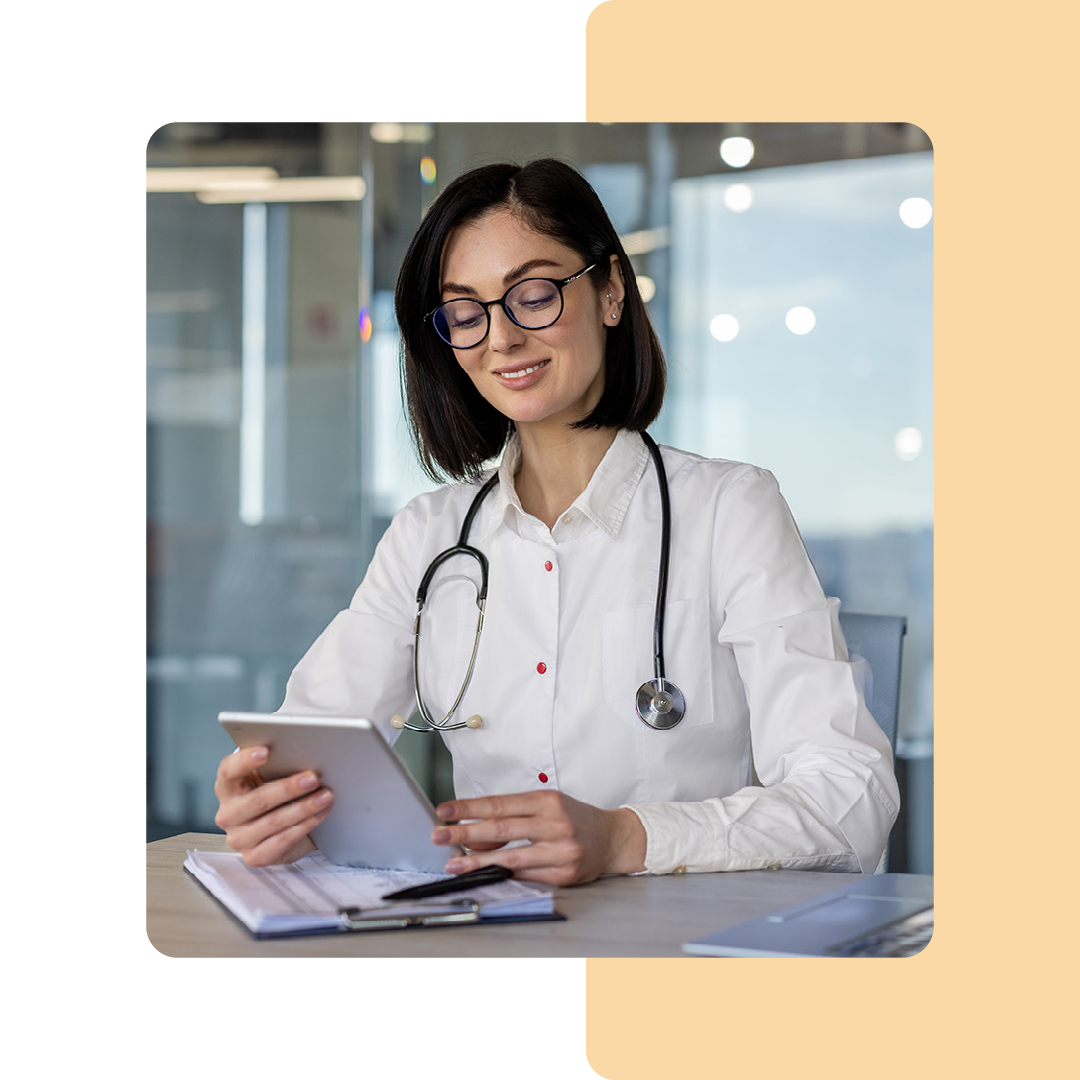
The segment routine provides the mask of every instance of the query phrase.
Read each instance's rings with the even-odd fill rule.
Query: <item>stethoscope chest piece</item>
[[[686,706],[684,697],[680,689],[669,680],[654,680],[642,684],[636,694],[636,710],[639,717],[649,727],[660,730],[670,729],[680,723],[685,714]]]

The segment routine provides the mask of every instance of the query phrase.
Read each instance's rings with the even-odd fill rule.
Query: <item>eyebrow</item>
[[[558,267],[558,263],[549,259],[541,258],[530,260],[511,270],[502,278],[504,286],[509,287],[513,282],[526,276],[533,270],[543,267]],[[475,289],[468,285],[454,282],[444,282],[442,286],[442,292],[464,293],[474,296],[478,295]]]

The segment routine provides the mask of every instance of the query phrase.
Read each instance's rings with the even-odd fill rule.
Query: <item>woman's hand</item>
[[[332,805],[333,796],[329,789],[320,786],[318,776],[310,771],[266,782],[257,770],[269,760],[267,747],[250,747],[224,757],[219,767],[215,784],[215,792],[220,804],[214,823],[225,832],[230,847],[242,853],[247,865],[260,866],[294,861],[316,848],[307,833],[326,818]]]
[[[629,809],[603,810],[555,791],[533,791],[519,794],[459,800],[442,804],[435,811],[442,820],[480,819],[466,824],[452,824],[436,828],[432,840],[437,844],[454,844],[485,853],[451,857],[445,868],[447,873],[460,873],[495,864],[511,868],[517,878],[562,886],[588,882],[605,873],[632,873],[643,869],[647,837],[638,817]],[[530,840],[528,845],[506,848],[502,847],[513,840]]]

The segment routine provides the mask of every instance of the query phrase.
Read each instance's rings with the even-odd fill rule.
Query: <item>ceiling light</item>
[[[328,176],[320,177],[288,178],[241,186],[231,185],[210,185],[196,192],[198,201],[209,204],[263,202],[358,201],[364,197],[367,188],[361,176]]]
[[[201,168],[147,168],[146,173],[146,192],[191,192],[201,190],[211,185],[231,185],[261,183],[275,180],[278,176],[277,170],[269,167],[205,167]]]

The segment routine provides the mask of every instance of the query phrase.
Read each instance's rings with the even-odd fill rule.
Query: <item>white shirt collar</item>
[[[627,510],[650,457],[647,447],[638,433],[620,429],[586,487],[567,511],[577,510],[613,539],[618,536]],[[520,440],[515,432],[508,443],[498,470],[499,480],[498,488],[492,497],[483,532],[485,540],[511,514],[533,521],[522,507],[513,481],[521,460]]]

